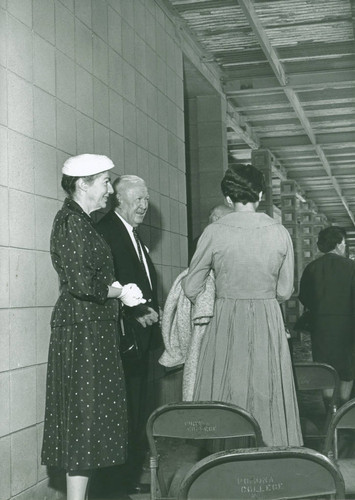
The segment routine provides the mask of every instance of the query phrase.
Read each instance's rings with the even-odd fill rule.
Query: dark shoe
[[[128,494],[140,494],[149,493],[150,491],[150,484],[142,483],[136,483],[128,486],[127,491]]]

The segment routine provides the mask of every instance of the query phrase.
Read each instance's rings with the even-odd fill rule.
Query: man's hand
[[[147,307],[148,313],[136,318],[136,319],[141,325],[141,326],[145,328],[145,327],[150,326],[154,324],[158,321],[159,317],[158,313],[153,309],[151,307]]]

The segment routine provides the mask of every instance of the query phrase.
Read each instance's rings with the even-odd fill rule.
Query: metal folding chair
[[[263,446],[262,435],[259,425],[250,413],[234,405],[220,402],[180,402],[165,405],[154,411],[149,418],[146,427],[150,453],[151,487],[151,499],[160,498],[173,498],[179,486],[181,480],[187,472],[199,458],[195,458],[193,464],[186,459],[186,463],[180,468],[178,466],[175,475],[171,473],[172,479],[170,486],[164,476],[162,460],[159,456],[157,442],[161,438],[172,438],[180,440],[184,443],[188,440],[196,441],[227,440],[231,438],[237,438],[246,437],[250,438],[249,446]]]
[[[198,462],[186,475],[181,485],[178,496],[179,500],[209,499],[228,500],[263,499],[286,499],[327,498],[344,499],[344,484],[341,474],[333,463],[325,456],[311,449],[296,447],[292,448],[264,447],[265,448],[231,450],[214,454]]]
[[[313,448],[313,443],[319,451],[323,449],[325,437],[329,426],[330,421],[337,408],[339,396],[340,383],[338,374],[334,368],[324,363],[310,362],[298,362],[294,364],[295,381],[299,407],[303,437],[306,445]],[[326,407],[323,397],[323,392],[326,388],[332,390],[332,397]]]
[[[339,408],[331,420],[325,442],[324,453],[336,463],[344,479],[345,485],[345,491],[347,495],[355,494],[355,399],[352,399]],[[345,438],[347,442],[347,453],[343,453],[344,457],[339,449],[341,437]],[[341,436],[342,431],[348,433],[348,435]]]

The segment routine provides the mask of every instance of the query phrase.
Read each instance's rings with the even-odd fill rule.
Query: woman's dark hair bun
[[[75,191],[76,187],[76,182],[78,179],[78,177],[74,177],[63,174],[62,177],[61,183],[62,189],[66,192],[69,197],[72,197]]]
[[[248,164],[233,164],[228,167],[221,183],[222,192],[225,197],[229,196],[234,203],[239,202],[245,204],[249,202],[253,203],[259,201],[259,193],[265,191],[265,182],[263,173],[252,165]]]
[[[346,232],[342,227],[336,226],[330,226],[321,230],[318,235],[317,245],[319,250],[323,253],[327,253],[335,249],[336,245],[341,243],[346,236]]]

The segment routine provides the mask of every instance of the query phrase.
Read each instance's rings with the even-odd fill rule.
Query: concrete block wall
[[[50,261],[49,240],[52,221],[64,198],[60,185],[61,166],[68,156],[85,152],[103,153],[111,157],[116,165],[114,173],[135,173],[146,180],[150,190],[151,208],[142,230],[160,278],[160,298],[164,298],[174,278],[187,265],[187,240],[182,53],[173,23],[161,2],[155,0],[0,0],[0,275],[0,500],[21,499],[61,498],[62,493],[49,487],[46,469],[40,465],[39,453],[41,448],[50,314],[57,297],[57,278]]]
[[[217,92],[213,95],[196,96],[186,100],[185,104],[188,109],[187,143],[189,162],[189,191],[191,213],[192,217],[190,221],[192,238],[198,238],[208,222],[209,212],[215,206],[223,203],[223,196],[221,192],[220,184],[228,164],[226,124],[226,100]]]

